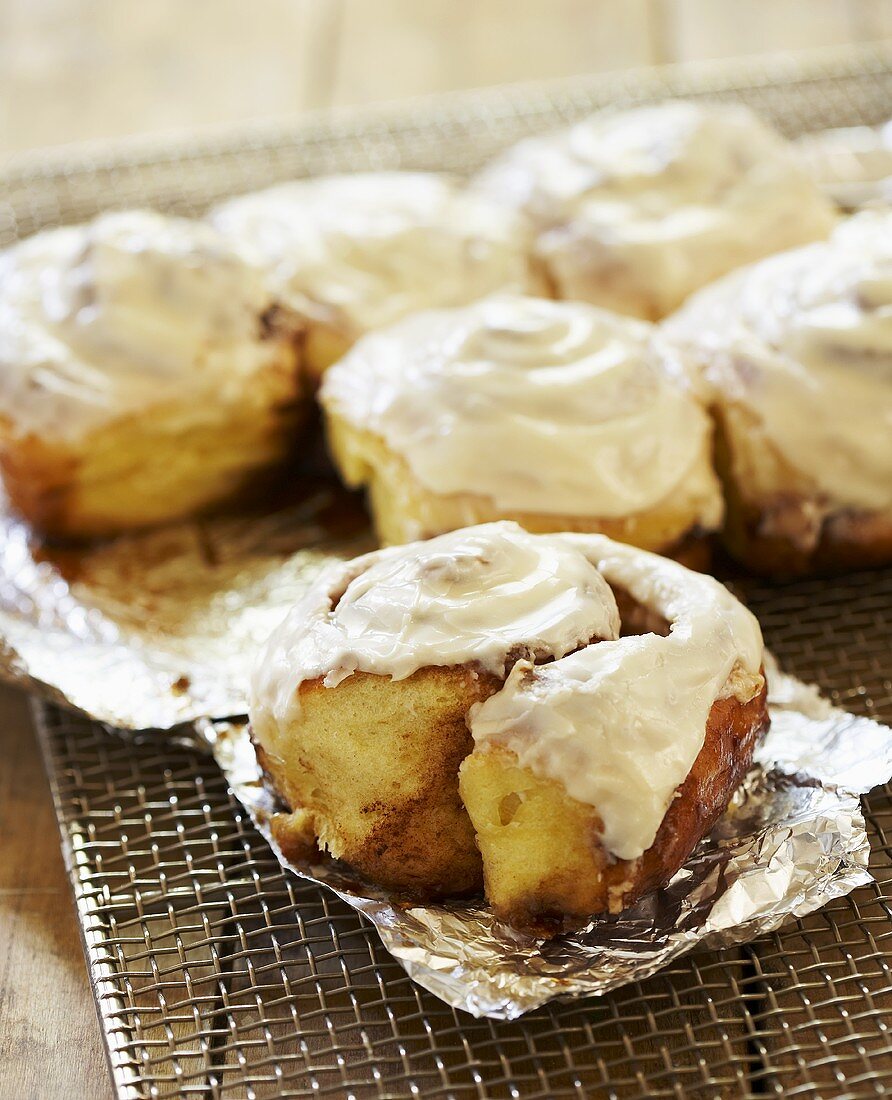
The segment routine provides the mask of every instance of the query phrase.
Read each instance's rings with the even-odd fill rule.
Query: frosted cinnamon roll
[[[416,310],[461,305],[498,290],[535,291],[542,285],[530,268],[530,230],[523,216],[478,194],[468,193],[448,177],[428,173],[380,172],[300,180],[237,198],[216,209],[211,216],[216,225],[268,266],[283,296],[308,319],[307,361],[311,372],[317,378],[363,334],[385,326]]]
[[[666,883],[721,814],[752,760],[755,741],[767,725],[760,631],[754,619],[720,584],[676,564],[597,535],[531,535],[511,523],[494,523],[450,533],[425,542],[382,550],[331,568],[290,612],[259,655],[252,679],[250,717],[259,760],[286,807],[273,820],[274,837],[291,858],[313,858],[321,849],[376,882],[418,898],[485,892],[498,917],[524,929],[548,935],[598,912],[619,910]]]
[[[805,169],[820,187],[842,207],[851,211],[867,205],[888,205],[892,197],[892,119],[879,127],[862,126],[822,130],[802,135],[795,143],[795,147]]]
[[[103,536],[187,516],[230,500],[279,466],[291,451],[303,399],[297,322],[276,300],[262,271],[239,256],[216,231],[203,224],[142,211],[104,215],[90,224],[40,233],[0,255],[0,471],[10,501],[35,528],[48,535],[76,538]]]
[[[535,249],[559,297],[586,301],[654,321],[674,310],[690,293],[726,272],[765,255],[827,236],[834,222],[834,208],[808,176],[789,145],[745,107],[669,102],[656,106],[602,111],[565,130],[528,139],[503,153],[477,177],[477,189],[530,216],[537,233]]]
[[[326,377],[320,396],[326,416],[330,450],[347,485],[367,487],[375,524],[383,542],[403,542],[479,522],[510,518],[531,531],[595,530],[654,551],[703,553],[704,536],[718,526],[722,512],[720,489],[711,466],[710,419],[654,347],[651,326],[582,304],[500,295],[462,309],[421,313],[362,340]]]
[[[829,240],[773,257],[730,276],[702,292],[665,325],[665,331],[699,369],[715,407],[720,430],[719,461],[727,498],[726,540],[733,553],[752,568],[777,575],[892,562],[892,212],[865,212],[840,225]]]

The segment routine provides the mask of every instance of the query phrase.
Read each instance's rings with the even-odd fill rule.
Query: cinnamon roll
[[[201,223],[144,212],[108,214],[86,225],[46,231],[0,254],[0,471],[10,501],[41,533],[72,538],[103,536],[187,516],[232,499],[279,466],[292,449],[304,398],[299,361],[299,324],[270,291],[266,275],[234,251],[216,231]]]
[[[667,882],[722,813],[750,764],[756,740],[767,725],[760,631],[753,617],[717,582],[664,559],[596,535],[534,535],[504,521],[458,531],[421,543],[385,549],[330,568],[292,610],[261,651],[252,676],[250,717],[258,758],[286,807],[272,819],[275,838],[291,858],[315,858],[321,850],[387,888],[418,898],[473,894],[483,889],[497,916],[523,930],[549,935],[605,911],[617,912]]]
[[[502,154],[477,177],[477,190],[529,215],[537,231],[535,250],[559,297],[582,300],[654,321],[671,312],[693,291],[734,268],[774,252],[827,236],[834,222],[834,207],[809,177],[789,145],[746,107],[669,101],[657,106],[601,111],[566,130],[527,139]]]
[[[700,371],[719,424],[719,463],[727,498],[726,540],[731,551],[751,568],[771,574],[788,575],[892,562],[892,211],[865,212],[840,225],[828,242],[816,243],[760,262],[704,290],[664,326],[668,336]]]
[[[367,336],[327,375],[319,397],[325,412],[331,453],[348,486],[367,486],[375,524],[382,541],[396,544],[495,519],[513,519],[531,531],[598,531],[657,552],[692,554],[702,561],[705,536],[719,525],[722,509],[719,486],[711,465],[711,426],[708,415],[673,372],[671,357],[656,350],[651,326],[586,305],[498,295],[459,310],[419,313],[384,331]]]
[[[523,216],[478,194],[469,193],[445,175],[406,172],[381,172],[316,178],[292,182],[232,200],[211,213],[216,225],[268,266],[280,291],[308,320],[307,363],[316,379],[364,333],[385,326],[419,309],[461,305],[498,290],[535,291],[543,285],[530,266],[530,229]]]
[[[852,211],[867,205],[888,205],[892,197],[892,119],[881,126],[861,126],[821,130],[804,134],[795,141],[795,148],[805,169],[825,193],[829,194],[840,207]]]

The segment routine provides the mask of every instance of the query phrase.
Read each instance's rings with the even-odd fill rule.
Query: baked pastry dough
[[[537,230],[536,254],[543,263],[559,297],[586,301],[655,321],[672,311],[693,291],[734,268],[771,253],[827,236],[835,219],[833,206],[809,177],[789,145],[749,110],[741,106],[699,104],[681,101],[627,110],[604,110],[565,130],[527,139],[499,156],[477,179],[476,188],[529,215]]]
[[[259,760],[288,809],[273,818],[274,835],[290,857],[311,858],[319,848],[390,889],[425,898],[484,890],[497,915],[520,928],[549,935],[601,911],[617,911],[669,879],[719,817],[750,764],[756,740],[767,724],[760,630],[752,616],[717,582],[666,560],[596,535],[531,535],[510,522],[456,531],[426,542],[382,550],[330,568],[285,619],[260,654],[253,674],[250,715]]]
[[[892,211],[865,212],[840,225],[829,240],[764,260],[705,289],[665,325],[665,332],[699,370],[715,409],[720,431],[719,460],[728,503],[726,538],[730,550],[751,568],[774,574],[791,574],[892,562]]]
[[[421,313],[362,340],[347,357],[329,371],[321,391],[331,453],[347,484],[368,487],[376,527],[382,540],[396,544],[472,524],[506,517],[535,532],[562,530],[599,531],[649,549],[670,553],[702,549],[703,535],[718,527],[722,510],[720,490],[711,466],[711,426],[708,415],[672,372],[671,357],[655,350],[651,326],[586,305],[512,296],[496,296],[458,310]]]
[[[146,212],[108,214],[86,225],[46,231],[0,255],[0,469],[11,503],[43,534],[74,538],[103,536],[183,517],[226,501],[281,464],[293,448],[304,388],[299,371],[299,324],[271,293],[265,274],[236,253],[209,225]]]
[[[216,209],[211,216],[216,225],[268,266],[281,292],[309,321],[307,360],[311,373],[317,378],[362,335],[421,309],[461,305],[498,290],[539,291],[543,282],[530,271],[531,231],[524,217],[478,194],[469,193],[447,176],[426,173],[382,172],[325,177],[296,181],[237,198]]]

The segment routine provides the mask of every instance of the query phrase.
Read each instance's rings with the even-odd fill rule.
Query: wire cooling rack
[[[697,955],[600,1000],[549,1005],[514,1023],[472,1020],[414,986],[359,916],[332,897],[283,873],[207,756],[156,735],[134,740],[39,703],[35,709],[115,1087],[120,1098],[192,1096],[220,1100],[262,1097],[697,1097],[767,1095],[852,1098],[892,1093],[892,792],[883,788],[866,799],[876,883],[775,934],[739,950]],[[884,120],[892,103],[892,50],[827,53],[812,60],[710,65],[453,96],[433,103],[311,120],[300,128],[217,135],[179,144],[136,143],[117,150],[23,158],[0,179],[0,243],[107,208],[138,203],[197,214],[218,197],[298,174],[372,167],[468,168],[505,142],[612,101],[627,103],[678,94],[743,99],[770,116],[787,132]],[[740,583],[781,663],[854,712],[892,721],[889,631],[892,618],[892,572],[873,572],[838,581],[786,585]]]

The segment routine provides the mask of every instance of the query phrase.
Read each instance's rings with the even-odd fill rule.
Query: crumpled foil
[[[872,879],[868,871],[869,844],[859,795],[892,778],[892,729],[832,707],[809,686],[773,668],[769,670],[771,729],[757,750],[754,765],[723,818],[668,885],[619,916],[594,919],[583,931],[546,941],[526,937],[497,922],[484,904],[453,903],[404,906],[331,860],[305,865],[288,862],[271,836],[270,817],[279,808],[258,767],[246,723],[208,723],[202,728],[232,789],[285,868],[332,891],[374,924],[387,950],[399,960],[413,980],[454,1007],[478,1016],[511,1020],[555,998],[602,995],[625,984],[644,979],[695,947],[732,946],[772,931],[791,918],[804,916]]]
[[[335,557],[349,557],[373,547],[360,503],[330,482],[319,480],[306,487],[299,498],[269,514],[214,519],[167,527],[81,550],[40,546],[24,525],[0,509],[0,677],[34,689],[43,696],[121,729],[167,729],[200,718],[223,718],[246,713],[247,676],[253,653],[320,569]]]
[[[277,807],[259,772],[244,720],[248,673],[254,651],[325,563],[371,549],[365,516],[355,499],[322,480],[302,489],[300,498],[272,513],[184,524],[78,551],[44,547],[0,508],[0,675],[119,729],[172,730],[175,737],[212,748],[233,789],[271,844],[268,820]],[[831,707],[803,683],[770,669],[772,727],[751,771],[722,820],[667,887],[618,917],[598,919],[583,931],[546,942],[535,941],[497,923],[485,905],[449,904],[406,907],[330,860],[309,866],[282,865],[334,892],[374,923],[385,945],[416,981],[452,1005],[479,1016],[511,1019],[555,997],[598,995],[651,974],[694,947],[738,944],[808,912],[870,880],[866,867],[870,849],[858,795],[892,777],[892,730]]]

